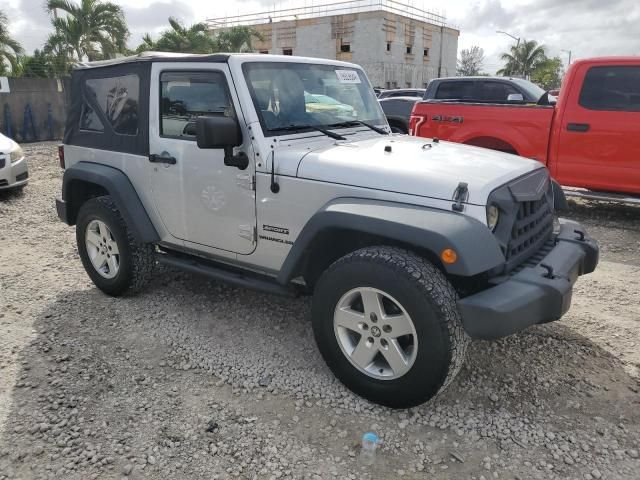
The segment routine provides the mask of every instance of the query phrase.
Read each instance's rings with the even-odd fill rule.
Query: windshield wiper
[[[346,127],[360,125],[364,126],[376,132],[384,135],[388,135],[388,132],[385,130],[363,121],[357,120],[350,120],[352,121],[347,121],[339,123],[328,125],[330,127]]]
[[[316,125],[312,125],[291,125],[283,127],[273,128],[266,129],[269,131],[292,131],[308,129],[314,130],[322,133],[334,139],[339,140],[347,140],[343,136],[321,127]]]

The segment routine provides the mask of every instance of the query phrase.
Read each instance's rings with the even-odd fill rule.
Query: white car
[[[22,149],[15,141],[1,134],[0,135],[0,190],[11,189],[21,189],[28,183],[28,164]]]

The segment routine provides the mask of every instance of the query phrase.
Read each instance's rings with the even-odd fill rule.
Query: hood
[[[464,182],[468,184],[469,196],[466,203],[484,205],[491,191],[513,179],[537,169],[544,168],[541,163],[513,155],[486,149],[442,141],[435,143],[430,139],[402,135],[385,137],[380,136],[364,140],[334,144],[310,151],[301,161],[298,168],[298,177],[316,180],[441,199],[451,199],[459,183]]]
[[[0,154],[8,154],[11,150],[15,149],[15,147],[16,143],[12,140],[4,135],[0,134]]]

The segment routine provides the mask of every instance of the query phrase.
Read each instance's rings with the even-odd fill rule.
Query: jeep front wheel
[[[125,222],[110,196],[102,196],[85,201],[78,214],[76,229],[76,237],[79,254],[84,267],[94,284],[105,293],[115,296],[140,289],[146,282],[154,266],[153,247],[147,244],[142,244],[136,241],[129,231]]]
[[[392,247],[379,246],[364,248],[344,256],[329,267],[317,283],[314,295],[312,313],[313,329],[320,352],[335,376],[354,392],[376,403],[395,408],[407,408],[424,403],[446,388],[462,366],[469,339],[463,329],[456,303],[456,293],[442,272],[425,259],[409,251]]]

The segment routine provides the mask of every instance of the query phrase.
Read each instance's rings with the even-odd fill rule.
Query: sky
[[[445,2],[428,0],[400,0],[413,6],[446,15],[448,24],[460,29],[459,50],[477,45],[484,49],[485,55],[484,71],[493,73],[502,66],[498,56],[515,42],[509,36],[495,32],[501,30],[524,39],[533,39],[545,45],[549,56],[560,56],[566,66],[570,50],[573,59],[604,55],[640,55],[640,0],[449,0]],[[130,47],[135,48],[144,33],[148,32],[155,36],[167,27],[168,16],[176,16],[187,25],[207,19],[242,13],[253,13],[275,8],[285,8],[333,3],[337,0],[218,0],[111,0],[123,6],[131,32]],[[50,22],[44,6],[46,0],[2,0],[0,8],[9,16],[11,34],[30,52],[42,45],[50,31]]]

